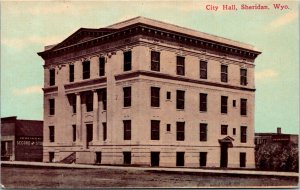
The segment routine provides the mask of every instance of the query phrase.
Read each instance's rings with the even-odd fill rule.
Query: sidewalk
[[[35,162],[15,161],[0,161],[1,166],[16,166],[31,167],[29,166],[38,167],[63,168],[86,169],[99,169],[104,168],[102,169],[133,170],[147,171],[156,172],[165,172],[180,173],[184,173],[213,174],[235,175],[260,176],[272,176],[293,177],[299,177],[299,173],[293,172],[283,172],[265,171],[245,170],[223,169],[211,169],[189,168],[172,168],[154,167],[150,167],[118,166],[96,165],[74,164],[52,163]]]

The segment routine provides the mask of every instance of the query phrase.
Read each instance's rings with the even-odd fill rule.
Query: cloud
[[[268,79],[272,79],[276,78],[279,74],[278,72],[272,69],[266,69],[268,70],[259,71],[255,73],[255,78],[258,80]]]
[[[31,37],[17,38],[5,38],[1,39],[1,45],[6,45],[13,48],[20,50],[26,47],[27,46],[35,44],[38,44],[43,46],[48,45],[56,44],[62,41],[64,38],[65,37],[61,36],[43,37],[37,36],[29,36]]]
[[[43,90],[42,92],[42,86],[36,85],[32,86],[31,86],[23,88],[17,89],[18,88],[13,89],[13,95],[18,96],[24,95],[35,94],[42,94]]]
[[[276,29],[284,26],[295,20],[297,20],[298,16],[298,13],[295,9],[294,11],[291,11],[270,22],[266,29],[269,31],[271,30],[275,30]]]

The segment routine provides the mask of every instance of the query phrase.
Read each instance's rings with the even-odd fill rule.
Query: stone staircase
[[[70,164],[75,162],[76,160],[76,153],[74,152],[72,153],[68,156],[64,158],[64,159],[59,162],[61,163]]]

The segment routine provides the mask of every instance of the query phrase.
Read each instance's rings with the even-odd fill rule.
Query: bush
[[[286,145],[278,143],[267,143],[259,146],[255,153],[256,168],[259,169],[265,170],[284,171],[292,171],[297,172],[298,170],[298,146],[292,143],[286,144]]]

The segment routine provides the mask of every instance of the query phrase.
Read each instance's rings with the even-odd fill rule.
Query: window
[[[50,81],[49,85],[52,86],[56,85],[55,84],[55,69],[51,69],[49,70],[50,74]]]
[[[93,93],[87,93],[85,97],[86,98],[85,102],[86,100],[86,111],[89,112],[93,111]]]
[[[200,63],[200,79],[207,79],[207,61],[205,61],[201,60]]]
[[[246,167],[246,153],[244,152],[240,152],[240,167]]]
[[[221,125],[221,135],[227,135],[227,133],[228,125]]]
[[[90,77],[90,61],[85,61],[81,64],[83,64],[83,79],[89,79]]]
[[[228,112],[227,107],[228,97],[226,96],[221,96],[221,113],[227,113]]]
[[[247,127],[245,126],[241,126],[241,143],[246,143],[247,141]]]
[[[54,126],[49,126],[49,140],[50,142],[54,142],[55,138],[54,139],[55,135]]]
[[[152,51],[151,52],[151,70],[154,71],[160,71],[160,52]]]
[[[123,152],[123,160],[125,165],[130,165],[131,163],[131,152]]]
[[[131,87],[125,87],[123,88],[124,100],[124,107],[130,107],[131,105]]]
[[[206,166],[207,156],[207,152],[200,152],[200,167],[202,167]]]
[[[151,152],[150,157],[151,155],[151,165],[152,167],[156,166],[160,166],[159,165],[160,152]]]
[[[207,124],[205,123],[200,123],[200,141],[207,141]]]
[[[177,91],[176,96],[176,108],[179,109],[184,109],[184,103],[185,95],[185,91],[177,90],[176,93]]]
[[[176,166],[184,166],[184,158],[185,152],[176,152]]]
[[[184,77],[185,73],[185,58],[180,56],[177,56],[177,75],[183,75]]]
[[[74,82],[74,65],[69,65],[69,82]]]
[[[131,120],[125,120],[123,121],[124,131],[124,140],[131,140]]]
[[[240,110],[240,114],[246,116],[247,114],[247,99],[243,99],[239,100],[241,101],[240,107],[241,105]]]
[[[167,129],[166,127],[167,132],[170,132],[171,130],[171,124],[167,124]]]
[[[221,82],[228,82],[228,66],[226,65],[221,65]]]
[[[185,123],[183,122],[177,122],[177,124],[176,122],[177,126],[176,130],[177,128],[176,137],[177,141],[184,141],[185,137]]]
[[[166,95],[166,99],[169,100],[171,99],[171,92],[168,91]]]
[[[156,87],[151,87],[151,107],[159,107],[160,105],[160,88]]]
[[[102,153],[100,152],[96,152],[96,158],[95,163],[97,164],[101,164],[102,157]]]
[[[201,93],[200,94],[200,111],[206,112],[207,110],[207,94]]]
[[[49,162],[52,162],[50,163],[54,162],[54,158],[55,156],[54,152],[49,152]]]
[[[247,69],[240,69],[240,84],[246,86],[247,84]]]
[[[73,138],[72,139],[74,143],[76,140],[76,125],[72,125],[72,130]]]
[[[49,99],[49,115],[55,115],[55,99]]]
[[[236,107],[236,100],[233,100],[233,107]]]
[[[93,141],[93,124],[86,124],[86,131],[87,135],[86,133],[87,137],[86,135],[87,139],[87,143],[88,143],[92,141]]]
[[[159,140],[160,138],[160,130],[159,132],[160,126],[160,121],[156,120],[151,120],[151,140]]]
[[[124,52],[124,71],[130,71],[132,68],[132,52],[130,51],[126,51],[128,52]]]
[[[100,98],[102,102],[103,108],[103,110],[106,110],[107,108],[107,90],[105,89],[103,89],[99,92],[102,92],[100,94]]]
[[[106,122],[104,122],[102,123],[103,127],[103,140],[104,142],[107,138],[107,127]]]
[[[236,135],[236,128],[233,128],[233,135]]]
[[[100,57],[99,60],[99,76],[104,76],[105,74],[105,58],[104,57]]]
[[[72,113],[76,113],[76,95],[74,94],[73,93],[70,97],[70,101],[72,109]]]

